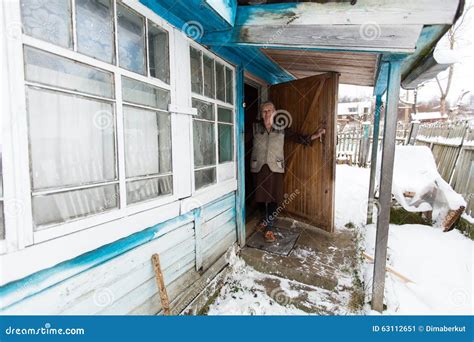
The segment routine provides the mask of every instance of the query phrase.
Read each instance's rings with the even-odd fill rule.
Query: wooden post
[[[382,107],[382,96],[377,94],[376,98],[374,118],[373,139],[372,146],[371,159],[371,163],[370,178],[368,199],[367,218],[367,224],[371,224],[373,221],[373,210],[375,190],[375,181],[377,161],[378,147],[379,130],[380,122],[380,114]]]
[[[236,98],[237,136],[236,142],[237,156],[237,180],[238,184],[236,200],[236,211],[237,231],[238,243],[242,248],[245,244],[246,237],[245,224],[245,128],[244,130],[245,125],[244,120],[245,120],[244,97],[244,69],[242,65],[238,65],[236,71]]]
[[[401,59],[394,59],[390,61],[387,94],[387,99],[384,124],[384,131],[380,178],[379,213],[377,223],[374,269],[372,295],[372,309],[381,312],[383,311],[383,305],[385,278],[386,261],[388,238],[392,189],[393,170],[395,153],[398,106],[400,92],[401,74],[400,68],[401,64]]]
[[[165,285],[164,279],[160,263],[160,259],[158,254],[156,253],[152,255],[152,262],[155,274],[157,284],[159,291],[162,307],[165,316],[166,315],[170,315],[170,306],[169,299]]]

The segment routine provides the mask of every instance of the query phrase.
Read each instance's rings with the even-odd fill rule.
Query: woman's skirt
[[[265,164],[258,173],[253,173],[254,186],[255,192],[255,197],[256,201],[262,203],[266,203],[273,202],[278,203],[282,202],[283,198],[283,182],[284,174],[272,172],[266,164]]]

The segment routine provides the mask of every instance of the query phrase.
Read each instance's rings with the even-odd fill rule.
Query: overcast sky
[[[448,99],[452,101],[456,100],[463,90],[470,90],[474,96],[474,56],[472,51],[474,46],[474,9],[471,9],[467,14],[462,26],[459,30],[459,41],[455,48],[455,53],[460,62],[455,64],[453,80],[449,94]],[[363,97],[373,95],[373,87],[364,87],[345,85],[340,85],[340,96]],[[434,79],[422,87],[418,92],[419,101],[426,101],[439,96],[440,94],[438,86]],[[447,43],[447,39],[443,38],[437,45],[437,50],[444,50],[448,49]],[[447,78],[447,71],[440,74],[439,77],[442,81],[443,87]],[[464,8],[467,8],[474,4],[474,0],[467,0]],[[402,88],[401,94],[404,96],[405,92]]]

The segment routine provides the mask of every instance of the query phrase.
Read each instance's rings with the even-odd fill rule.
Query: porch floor
[[[353,230],[345,229],[332,234],[287,218],[281,218],[274,224],[280,227],[300,231],[301,233],[292,251],[286,256],[270,253],[257,248],[244,247],[231,263],[231,271],[226,277],[220,290],[208,304],[205,313],[212,314],[310,314],[328,315],[353,313],[358,311],[357,299],[362,293],[361,307],[363,303],[363,290],[360,285],[356,255],[357,238]],[[254,229],[257,219],[252,219],[247,222],[249,232]]]

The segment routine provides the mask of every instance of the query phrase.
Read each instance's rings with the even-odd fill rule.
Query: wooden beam
[[[218,14],[228,23],[233,26],[234,24],[236,14],[237,10],[237,0],[205,0],[206,3]]]
[[[245,247],[246,239],[245,214],[245,114],[243,101],[244,99],[244,69],[243,65],[238,65],[236,69],[236,85],[237,89],[236,94],[236,103],[237,145],[236,147],[237,151],[237,175],[238,185],[236,199],[236,210],[237,236],[238,242],[241,247]]]
[[[358,0],[356,4],[352,5],[348,2],[335,2],[317,3],[317,2],[269,4],[240,7],[236,18],[236,25],[267,25],[271,26],[302,25],[345,25],[350,24],[361,25],[371,22],[383,23],[389,25],[414,25],[452,24],[459,5],[459,0],[395,0],[391,1],[369,0]]]
[[[266,26],[258,25],[235,26],[232,30],[211,32],[205,34],[201,41],[204,45],[235,46],[243,46],[248,45],[252,46],[284,48],[295,48],[312,50],[357,51],[404,53],[412,53],[415,49],[417,40],[423,27],[422,25],[381,25],[368,23],[367,25],[296,25],[280,26],[270,25]]]
[[[379,208],[377,223],[374,270],[372,294],[372,309],[381,312],[383,311],[383,304],[385,280],[385,274],[389,228],[391,200],[392,194],[392,185],[396,138],[396,131],[398,112],[398,107],[401,77],[401,60],[391,60],[389,63],[389,75],[387,93],[387,99],[384,124],[384,131],[382,155],[379,188]]]

